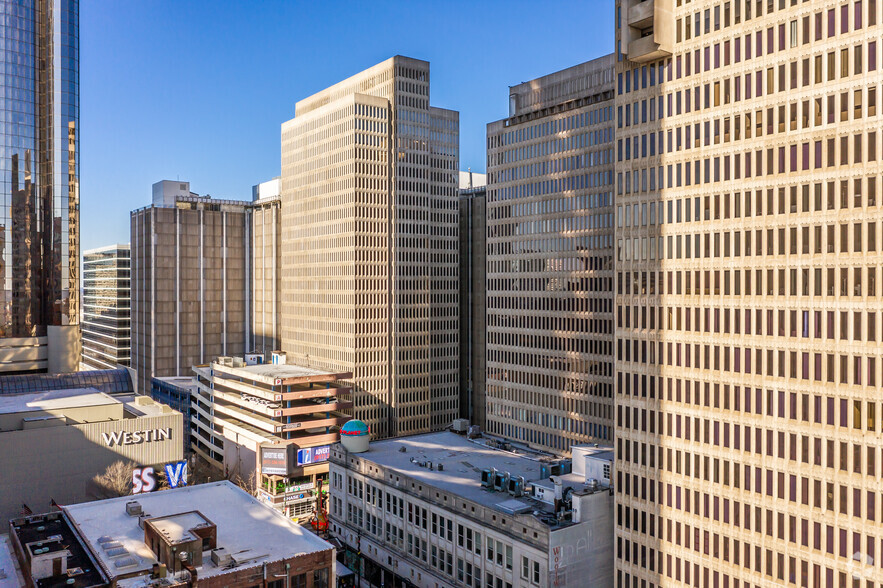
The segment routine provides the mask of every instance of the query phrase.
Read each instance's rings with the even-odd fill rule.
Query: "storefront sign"
[[[304,490],[308,490],[314,488],[315,484],[312,482],[307,482],[302,484],[290,486],[287,488],[287,492],[299,492]]]
[[[322,446],[316,447],[298,449],[297,456],[297,465],[307,465],[315,463],[327,461],[330,457],[330,446]]]

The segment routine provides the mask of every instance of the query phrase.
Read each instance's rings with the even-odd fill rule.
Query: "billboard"
[[[283,446],[279,447],[261,447],[261,469],[262,473],[266,474],[287,475],[288,471],[288,446]]]
[[[330,457],[330,446],[320,446],[318,447],[302,448],[297,450],[297,465],[300,466],[307,465],[327,461]]]

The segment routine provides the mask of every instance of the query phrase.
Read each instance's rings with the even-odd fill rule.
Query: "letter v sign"
[[[174,463],[165,465],[165,470],[168,483],[170,488],[175,488],[179,486],[185,486],[187,483],[187,462],[184,461]]]

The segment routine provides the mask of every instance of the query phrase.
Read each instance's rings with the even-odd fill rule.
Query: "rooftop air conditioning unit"
[[[468,431],[469,423],[468,419],[454,419],[452,425],[452,431],[459,433],[464,434]]]
[[[141,505],[138,501],[128,501],[125,506],[126,511],[127,515],[132,516],[137,516],[142,514],[143,512]]]
[[[494,468],[486,468],[481,471],[481,486],[488,489],[493,491],[493,484],[496,471]]]
[[[494,477],[493,486],[496,491],[504,492],[508,492],[510,476],[510,472],[497,472]]]
[[[211,551],[211,559],[214,564],[219,567],[226,566],[232,564],[233,559],[231,554],[227,552],[226,548],[221,547]]]

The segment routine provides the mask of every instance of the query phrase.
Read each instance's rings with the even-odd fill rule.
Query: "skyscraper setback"
[[[617,0],[616,354],[617,586],[693,585],[737,588],[786,584],[813,587],[879,586],[883,529],[879,513],[881,459],[880,188],[880,3],[875,0],[648,1]]]
[[[486,419],[489,432],[562,453],[578,442],[612,441],[613,375],[613,225],[612,221],[614,64],[612,54],[510,88],[510,117],[488,125],[487,268],[487,342]]]
[[[76,371],[79,358],[79,49],[79,16],[77,0],[30,0],[4,4],[0,34],[4,40],[4,88],[8,89],[1,106],[0,126],[2,139],[0,203],[0,372],[50,371],[55,372]]]
[[[378,437],[425,432],[442,428],[458,416],[458,113],[430,106],[429,63],[398,55],[296,104],[296,118],[282,125],[282,299],[282,344],[291,361],[325,369],[353,372],[355,416],[367,422]]]

